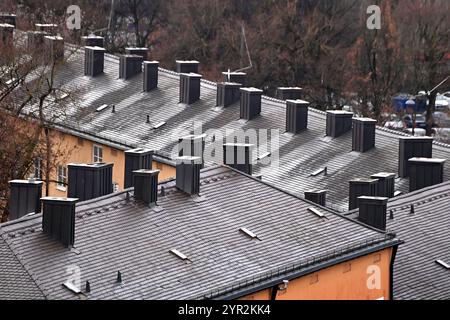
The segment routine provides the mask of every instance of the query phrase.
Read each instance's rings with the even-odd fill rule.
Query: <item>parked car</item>
[[[438,111],[433,113],[434,122],[436,125],[437,126],[443,128],[450,128],[450,118],[449,114],[445,112]]]
[[[425,115],[417,114],[415,118],[415,128],[419,128],[426,129],[427,124]],[[406,115],[403,117],[403,121],[404,123],[406,128],[413,128],[413,119],[412,115]]]

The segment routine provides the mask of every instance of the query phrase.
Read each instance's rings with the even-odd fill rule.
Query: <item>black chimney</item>
[[[75,210],[78,199],[70,198],[59,198],[47,197],[41,199],[43,206],[43,213],[42,224],[43,232],[49,235],[54,239],[60,242],[67,247],[73,246],[75,242]]]
[[[338,111],[327,111],[326,124],[326,135],[330,137],[336,138],[344,134],[352,129],[352,123],[353,113],[344,111]]]
[[[305,101],[301,100],[286,100],[286,131],[295,134],[307,129],[308,121],[308,113],[309,103]]]
[[[277,98],[281,100],[295,100],[302,99],[302,88],[296,87],[279,87],[276,94]]]
[[[104,47],[104,37],[94,35],[90,35],[88,36],[83,36],[82,39],[82,43],[84,46],[95,47]]]
[[[386,230],[387,208],[388,198],[384,197],[373,197],[364,196],[358,197],[359,207],[359,221],[365,224],[381,230]]]
[[[15,27],[17,26],[17,17],[15,14],[7,13],[0,13],[0,23],[12,25]]]
[[[188,104],[192,104],[200,99],[200,94],[201,80],[202,76],[198,74],[192,73],[180,73],[180,103]]]
[[[202,160],[198,157],[191,157],[187,156],[176,159],[177,163],[176,170],[176,185],[178,189],[191,195],[199,194],[200,190],[200,173],[202,165]]]
[[[62,37],[58,36],[44,36],[44,41],[45,43],[51,58],[55,61],[60,61],[64,59],[64,40]]]
[[[409,158],[410,176],[410,189],[409,187],[410,192],[438,184],[442,183],[443,179],[444,165],[446,161],[445,159],[418,158],[417,158]]]
[[[85,47],[85,76],[95,77],[103,73],[104,69],[104,54],[106,50],[104,48],[100,47],[87,47],[89,46]]]
[[[375,147],[376,125],[376,120],[371,119],[367,118],[353,118],[353,123],[352,146],[352,150],[354,151],[363,153]]]
[[[327,191],[325,190],[309,190],[304,192],[305,199],[322,206],[326,206],[326,197]]]
[[[201,64],[197,61],[189,61],[177,60],[176,62],[177,68],[178,69],[176,69],[178,73],[193,73],[198,74],[199,70],[199,64]]]
[[[39,213],[41,210],[41,206],[40,199],[42,196],[42,187],[43,183],[42,181],[28,180],[14,180],[9,182],[10,186],[9,211],[9,215],[8,217],[10,221],[18,219],[31,213]]]
[[[409,159],[416,157],[423,158],[432,158],[433,144],[433,137],[401,137],[399,140],[399,176],[403,178],[409,177]]]
[[[223,149],[224,164],[249,175],[252,175],[253,171],[253,158],[252,154],[254,146],[255,145],[249,144],[231,143],[224,144]]]
[[[242,85],[243,86],[247,85],[246,84],[246,82],[247,74],[243,72],[223,72],[222,75],[223,73],[224,82],[233,83],[237,83]]]
[[[239,101],[240,99],[240,92],[241,84],[237,83],[233,83],[223,82],[221,83],[217,83],[217,106],[220,107],[227,107]]]
[[[97,164],[68,164],[68,197],[77,198],[81,201],[84,201],[104,196],[113,193],[113,187],[112,177],[113,169],[113,164],[95,163]]]
[[[186,156],[193,157],[197,157],[202,159],[202,165],[203,163],[205,147],[205,135],[197,136],[193,135],[189,135],[179,139],[178,148],[180,157]]]
[[[371,179],[378,179],[377,194],[375,194],[379,197],[383,197],[392,198],[394,197],[395,189],[395,180],[396,174],[394,173],[388,173],[382,172],[371,176]]]
[[[240,102],[240,119],[251,120],[253,119],[261,113],[261,103],[262,95],[263,91],[259,89],[255,88],[240,88],[241,95]]]
[[[145,61],[143,62],[144,68],[144,79],[143,88],[144,92],[149,92],[158,87],[158,74],[159,62],[157,61]]]
[[[125,151],[125,168],[124,185],[125,189],[129,188],[133,186],[133,171],[144,169],[148,170],[152,170],[152,163],[154,151],[152,150],[140,148],[136,149]]]
[[[122,55],[120,56],[119,77],[121,79],[126,80],[142,72],[142,66],[143,60],[142,56],[136,55]]]
[[[349,181],[350,188],[349,189],[349,210],[355,209],[359,207],[358,201],[358,197],[365,196],[375,197],[377,194],[378,179],[356,179]]]
[[[134,196],[136,200],[141,200],[148,205],[152,204],[156,204],[158,195],[158,176],[160,172],[159,170],[147,170],[144,169],[140,170],[133,171],[133,176]]]
[[[32,50],[31,51],[40,49],[44,44],[44,38],[47,34],[46,32],[40,31],[28,31],[27,34],[27,46],[28,50]]]
[[[147,48],[126,48],[126,54],[131,55],[138,55],[142,57],[144,62],[145,61],[148,60],[148,55],[149,49]]]
[[[14,32],[15,27],[13,25],[9,24],[1,23],[0,26],[0,41],[3,45],[8,46],[12,45],[13,44]]]

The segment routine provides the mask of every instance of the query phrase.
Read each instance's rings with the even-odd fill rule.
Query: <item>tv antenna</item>
[[[249,65],[245,67],[239,69],[232,72],[230,68],[228,69],[227,76],[229,82],[230,80],[231,73],[233,73],[242,72],[250,69],[253,68],[253,65],[250,53],[248,46],[248,43],[246,37],[245,27],[243,22],[241,22],[241,33],[242,31],[241,40],[241,46],[240,50],[241,58],[241,64],[242,66],[242,61],[245,54],[246,54],[249,62]]]

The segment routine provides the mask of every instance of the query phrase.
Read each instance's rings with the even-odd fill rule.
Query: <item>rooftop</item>
[[[34,281],[47,299],[185,299],[230,298],[242,296],[246,290],[271,286],[273,282],[312,272],[313,268],[321,268],[399,244],[394,235],[370,228],[334,212],[298,198],[258,180],[225,167],[215,166],[201,170],[201,196],[190,196],[176,189],[174,180],[165,181],[158,188],[164,188],[164,195],[160,195],[157,206],[150,207],[134,200],[131,190],[78,204],[76,208],[76,234],[75,247],[69,250],[40,231],[42,216],[38,214],[0,225],[0,236],[4,244],[0,244],[2,250],[10,250]],[[77,294],[62,285],[68,280],[67,268],[81,268],[81,294]],[[7,272],[15,287],[31,281],[16,278],[16,273]],[[84,292],[85,281],[90,283],[91,293]],[[0,266],[11,256],[2,254]],[[36,289],[26,287],[30,296]],[[122,281],[116,281],[119,271]]]

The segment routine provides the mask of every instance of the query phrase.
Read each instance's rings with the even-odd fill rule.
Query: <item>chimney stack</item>
[[[142,72],[142,66],[143,60],[142,56],[136,55],[121,55],[120,57],[119,74],[119,78],[125,80],[126,80]]]
[[[14,31],[15,28],[14,25],[4,23],[0,23],[0,43],[1,43],[6,46],[11,46],[13,45]]]
[[[410,176],[410,186],[409,191],[411,192],[425,188],[431,186],[442,183],[443,179],[444,165],[446,161],[445,159],[418,158],[417,158],[409,158]]]
[[[253,171],[253,156],[252,154],[254,146],[253,144],[229,143],[223,145],[223,150],[224,164],[249,175],[252,175]]]
[[[191,195],[199,194],[200,190],[200,173],[202,165],[201,158],[197,157],[193,157],[185,156],[177,159],[176,174],[176,186],[178,189]]]
[[[180,73],[180,103],[188,104],[192,104],[196,102],[200,99],[200,94],[201,80],[202,76],[198,74],[194,73]]]
[[[179,139],[178,147],[179,153],[179,157],[196,157],[202,159],[202,166],[203,164],[204,155],[205,147],[205,135],[197,136],[193,135],[189,135]]]
[[[103,73],[104,69],[104,54],[106,50],[101,47],[91,47],[87,46],[85,49],[85,71],[84,69],[85,76],[95,77]]]
[[[41,199],[43,207],[43,213],[42,224],[43,232],[47,234],[67,247],[73,246],[75,242],[75,210],[78,199],[70,198],[59,198],[47,197]]]
[[[309,103],[305,101],[301,100],[286,100],[286,131],[290,133],[296,134],[302,131],[307,129],[308,121],[308,113]]]
[[[225,108],[239,101],[240,99],[240,92],[241,84],[237,83],[222,82],[217,84],[217,107],[221,107]]]
[[[91,35],[87,36],[83,36],[82,39],[82,43],[84,46],[93,47],[100,47],[104,48],[104,37],[94,35]]]
[[[81,201],[84,201],[101,197],[113,193],[113,184],[112,180],[113,164],[95,163],[97,164],[68,164],[68,197],[73,198],[77,198]]]
[[[259,89],[255,88],[240,88],[241,95],[240,102],[240,119],[243,119],[249,121],[253,119],[261,113],[261,103],[262,95],[263,91]]]
[[[325,190],[307,190],[309,191],[305,191],[304,195],[306,200],[308,200],[321,206],[326,206],[326,197],[327,191]]]
[[[41,49],[44,44],[44,38],[47,34],[46,32],[40,31],[28,31],[27,34],[27,49],[31,51]]]
[[[9,210],[9,221],[15,220],[27,215],[31,213],[39,213],[41,210],[41,206],[40,199],[42,196],[42,187],[43,183],[42,181],[28,180],[14,180],[9,182],[10,186]]]
[[[144,62],[145,61],[148,60],[148,55],[149,49],[147,48],[139,48],[133,47],[135,48],[126,48],[126,54],[131,55],[138,55],[142,57]]]
[[[36,24],[35,24],[37,31],[42,31],[47,33],[51,35],[55,35],[58,27],[58,25],[54,24],[44,24],[38,23]]]
[[[375,147],[376,125],[376,120],[371,119],[367,118],[353,118],[353,123],[352,146],[352,150],[354,151],[363,153]]]
[[[144,92],[149,92],[158,87],[158,78],[159,62],[157,61],[145,61],[143,62],[144,70],[144,79],[143,88]]]
[[[242,86],[246,86],[246,82],[247,74],[243,72],[223,72],[222,75],[223,73],[224,82],[227,83],[237,83],[241,85]]]
[[[7,13],[0,13],[0,23],[12,25],[15,27],[17,27],[17,17],[15,14]]]
[[[410,169],[408,160],[416,157],[421,158],[432,158],[433,144],[433,137],[401,137],[399,140],[399,177],[405,178],[409,176]]]
[[[193,73],[198,74],[199,72],[199,64],[201,64],[197,61],[190,61],[178,60],[176,61],[177,69],[177,73],[184,73],[188,74],[189,73]]]
[[[349,210],[355,209],[359,207],[358,198],[362,196],[368,196],[373,197],[377,195],[377,191],[378,181],[377,179],[355,179],[348,182],[350,186],[349,191]]]
[[[136,200],[140,200],[149,205],[156,204],[158,195],[158,176],[160,172],[159,170],[147,170],[143,169],[139,170],[133,171],[133,176],[134,196]]]
[[[125,168],[124,185],[125,189],[129,188],[133,186],[133,173],[134,171],[143,169],[148,170],[152,169],[153,156],[154,152],[153,150],[139,148],[136,149],[125,151]]]
[[[55,61],[60,61],[64,59],[64,40],[62,37],[58,36],[44,36],[44,41],[48,50],[50,54],[51,59]]]
[[[395,189],[395,180],[396,174],[392,173],[388,173],[382,172],[371,176],[371,179],[378,179],[377,192],[376,196],[381,197],[393,198],[394,197]]]
[[[384,197],[373,197],[364,196],[358,197],[359,207],[359,221],[365,224],[381,230],[385,231],[386,229],[387,208],[388,198]]]
[[[302,88],[296,87],[281,87],[277,88],[277,93],[276,95],[278,99],[283,100],[297,100],[302,99]]]
[[[336,138],[346,133],[352,129],[352,123],[353,113],[344,111],[327,111],[326,124],[326,135],[333,138]]]

